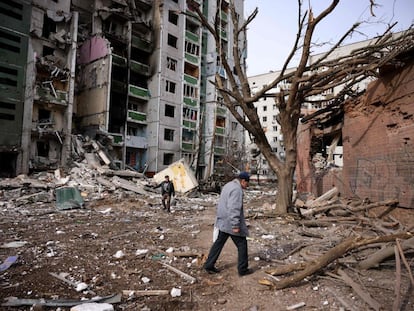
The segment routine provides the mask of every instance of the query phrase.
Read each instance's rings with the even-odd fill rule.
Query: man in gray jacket
[[[215,226],[219,230],[218,235],[211,248],[207,259],[204,265],[204,269],[210,274],[220,272],[215,266],[215,264],[228,238],[230,237],[238,249],[238,272],[240,276],[251,274],[252,270],[248,268],[248,255],[247,242],[248,230],[245,222],[243,204],[243,189],[248,188],[250,175],[246,172],[241,172],[238,177],[226,184],[223,188],[218,202]]]

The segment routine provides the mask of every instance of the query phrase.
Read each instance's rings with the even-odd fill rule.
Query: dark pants
[[[162,200],[163,208],[166,209],[168,210],[166,211],[170,211],[170,207],[171,197],[168,193],[166,193],[162,195]]]
[[[228,238],[230,237],[236,246],[238,251],[238,263],[237,267],[240,274],[243,274],[248,268],[248,253],[247,242],[246,237],[239,236],[230,234],[220,231],[219,232],[218,236],[211,248],[208,257],[204,265],[205,269],[210,269],[214,267],[217,260]]]

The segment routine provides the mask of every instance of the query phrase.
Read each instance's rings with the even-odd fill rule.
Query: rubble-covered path
[[[250,231],[249,248],[250,266],[255,270],[254,274],[243,277],[238,276],[236,268],[236,248],[229,239],[217,265],[223,271],[216,275],[208,275],[200,266],[211,245],[216,202],[219,195],[195,193],[191,196],[178,195],[172,214],[161,211],[160,196],[156,193],[145,195],[127,191],[110,191],[95,199],[87,201],[82,208],[58,210],[54,201],[47,203],[34,196],[18,201],[22,194],[16,190],[3,191],[0,226],[0,259],[3,263],[7,258],[17,259],[8,265],[3,265],[0,274],[0,296],[3,310],[29,310],[33,304],[43,305],[43,310],[69,310],[81,300],[94,299],[102,306],[109,306],[116,310],[344,310],[349,306],[353,310],[366,310],[370,307],[359,297],[351,287],[328,274],[308,278],[296,286],[280,290],[258,283],[267,278],[271,284],[272,277],[265,272],[268,268],[311,258],[327,250],[349,233],[349,225],[338,223],[328,227],[305,228],[292,217],[255,217],[257,210],[271,210],[275,194],[273,189],[259,187],[251,188],[245,195],[245,206]],[[358,271],[348,268],[347,273],[360,283],[385,310],[391,310],[394,296],[395,269],[391,265],[380,270]],[[351,261],[337,262],[333,265],[344,268],[353,266]],[[404,307],[413,308],[413,298],[407,297]],[[408,282],[408,274],[403,274],[401,291]],[[305,249],[300,255],[294,250]],[[5,301],[15,306],[5,306]]]

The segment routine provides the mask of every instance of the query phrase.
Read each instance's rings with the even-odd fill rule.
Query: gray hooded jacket
[[[223,188],[218,202],[217,209],[217,213],[215,226],[221,231],[225,232],[229,234],[243,236],[248,236],[248,230],[245,222],[243,204],[243,190],[240,183],[239,179],[236,178],[226,184]],[[231,230],[234,228],[240,228],[240,233],[235,233]]]

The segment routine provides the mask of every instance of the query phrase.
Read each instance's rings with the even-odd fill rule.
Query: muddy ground
[[[251,186],[245,196],[245,208],[250,231],[249,248],[250,267],[256,272],[247,276],[239,277],[236,269],[236,248],[229,239],[217,265],[223,271],[216,275],[209,275],[201,268],[203,256],[207,254],[211,244],[217,194],[204,194],[196,192],[190,196],[178,195],[172,213],[162,212],[159,194],[141,195],[126,191],[105,193],[99,200],[86,200],[84,209],[56,210],[55,202],[45,203],[28,202],[23,205],[8,204],[4,191],[0,212],[0,261],[17,254],[18,260],[6,270],[0,273],[0,301],[4,303],[14,297],[39,302],[43,299],[56,302],[56,306],[42,308],[46,310],[71,310],[68,306],[60,306],[63,300],[77,300],[111,296],[121,301],[112,303],[115,310],[286,310],[290,307],[302,310],[369,310],[370,306],[360,298],[352,288],[330,274],[341,268],[385,310],[392,310],[396,295],[394,291],[396,279],[395,261],[393,257],[374,270],[360,271],[353,266],[368,253],[361,252],[348,254],[344,260],[334,262],[321,272],[292,287],[280,290],[260,284],[260,280],[269,279],[266,269],[288,263],[310,260],[325,252],[351,234],[370,229],[357,227],[354,222],[334,222],[328,227],[305,228],[297,217],[257,217],[257,211],[271,209],[274,199],[274,186],[267,188]],[[400,293],[400,310],[414,310],[414,296],[409,283],[409,274],[403,265]],[[404,209],[406,223],[399,226],[401,230],[411,226],[414,216]],[[166,290],[159,295],[149,296],[136,294],[140,290]],[[2,306],[0,310],[30,310],[31,305],[13,306]],[[169,269],[169,265],[195,278],[194,282]],[[413,255],[408,253],[407,259],[413,270]],[[88,286],[82,290],[81,285]]]

